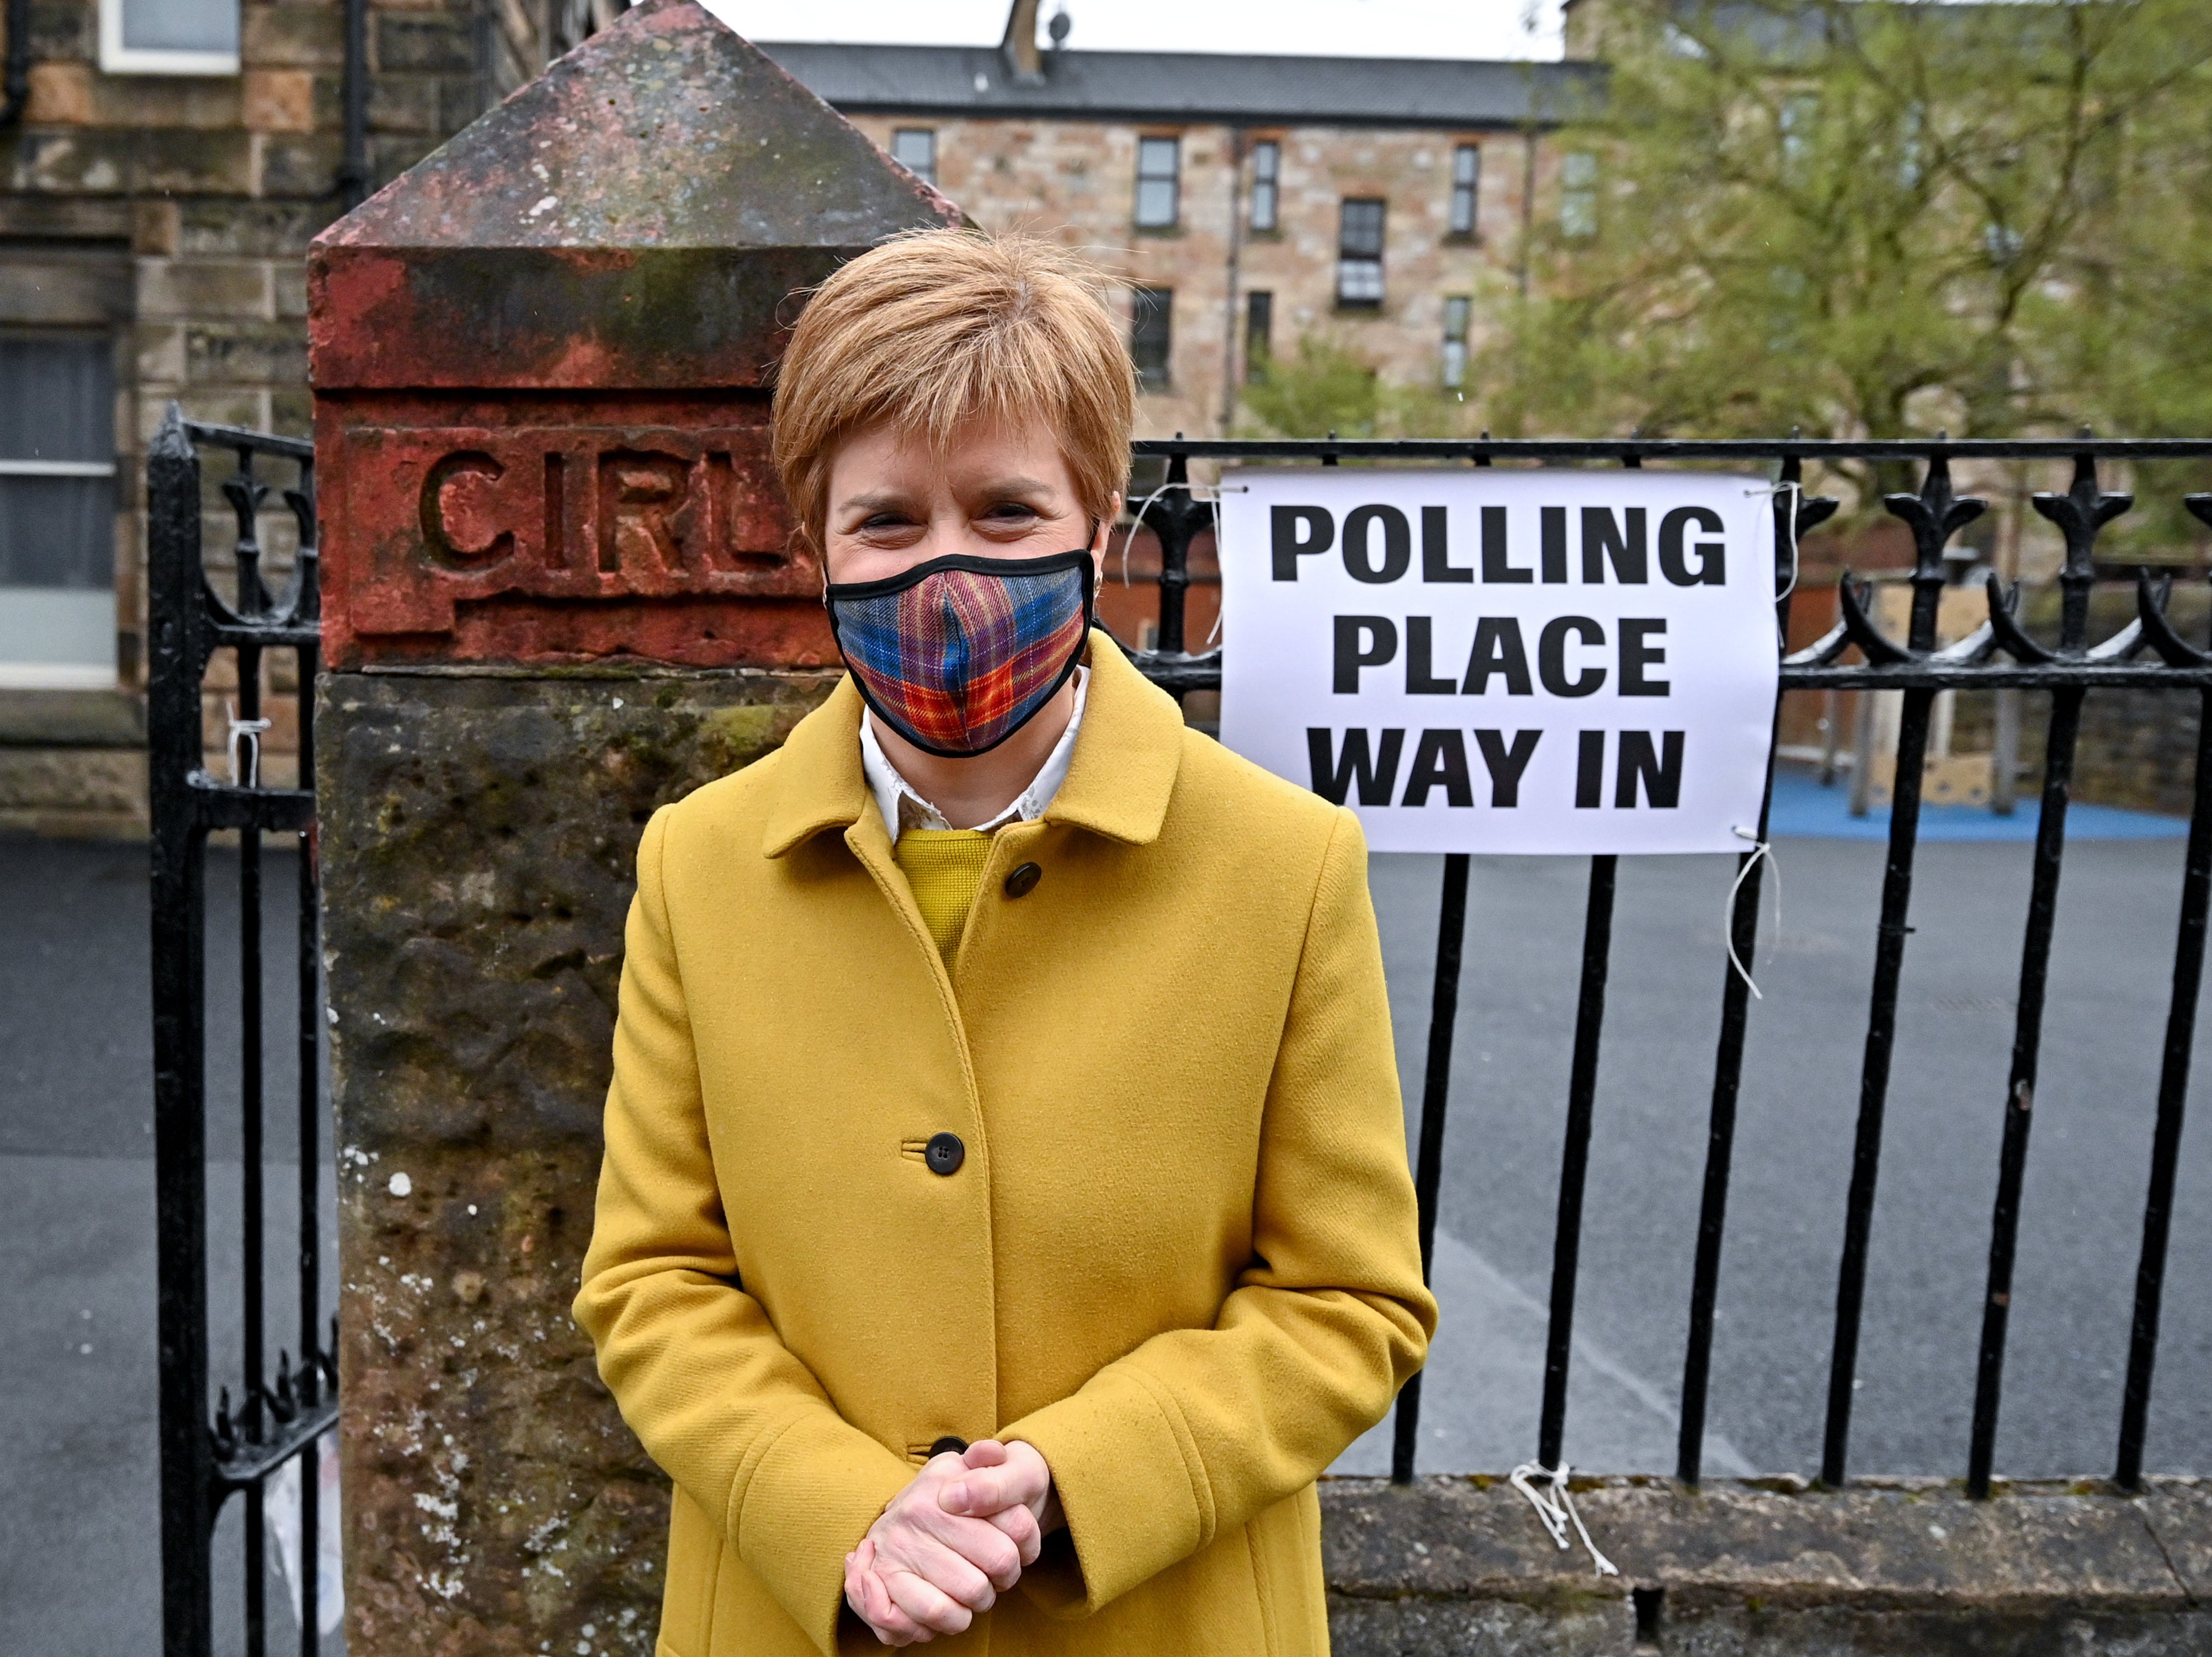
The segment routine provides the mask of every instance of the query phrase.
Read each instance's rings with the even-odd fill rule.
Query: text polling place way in
[[[1234,470],[1222,487],[1220,554],[1224,587],[1223,742],[1273,772],[1356,810],[1375,850],[1509,853],[1741,852],[1758,824],[1778,676],[1771,485],[1740,476],[1637,471]]]

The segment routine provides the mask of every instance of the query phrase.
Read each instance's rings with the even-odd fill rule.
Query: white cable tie
[[[1782,890],[1778,859],[1775,857],[1771,839],[1760,840],[1755,831],[1732,825],[1732,835],[1752,844],[1754,850],[1744,861],[1730,887],[1723,913],[1723,937],[1731,965],[1747,986],[1754,999],[1763,999],[1763,995],[1736,952],[1733,932],[1736,901],[1742,882],[1763,858],[1774,871],[1776,924],[1778,935],[1782,926]]]
[[[1574,1503],[1568,1483],[1571,1469],[1564,1460],[1557,1469],[1547,1469],[1534,1461],[1516,1466],[1510,1477],[1510,1483],[1528,1500],[1548,1534],[1560,1551],[1571,1551],[1572,1545],[1568,1538],[1570,1525],[1589,1555],[1597,1575],[1619,1576],[1619,1569],[1595,1545]],[[1539,1478],[1550,1485],[1552,1494],[1540,1493],[1534,1484]]]
[[[270,719],[240,719],[237,716],[234,702],[226,701],[228,725],[227,749],[232,786],[257,787],[260,754],[260,735],[271,728]],[[242,744],[248,757],[243,781],[240,774],[240,751]]]
[[[1125,537],[1121,555],[1121,578],[1122,586],[1126,588],[1129,586],[1128,571],[1130,554],[1135,534],[1144,527],[1144,515],[1173,485],[1165,480],[1139,504],[1133,514],[1133,527],[1128,535]]]
[[[1790,543],[1790,574],[1784,587],[1777,594],[1775,602],[1778,604],[1792,594],[1799,577],[1799,549],[1796,529],[1796,516],[1802,501],[1802,485],[1799,479],[1784,479],[1770,485],[1753,487],[1744,491],[1747,497],[1762,495],[1771,497],[1786,495],[1790,497],[1789,540]]]
[[[1144,513],[1170,489],[1182,489],[1195,501],[1203,501],[1215,506],[1214,524],[1218,548],[1220,518],[1218,507],[1220,486],[1217,486],[1212,495],[1202,495],[1187,481],[1164,481],[1142,501],[1133,514],[1133,529],[1125,538],[1121,555],[1121,579],[1124,588],[1129,586],[1128,572],[1129,557],[1135,533],[1144,526]],[[1220,617],[1218,608],[1215,626],[1207,641],[1209,646],[1219,632]],[[1249,486],[1228,486],[1242,489]]]

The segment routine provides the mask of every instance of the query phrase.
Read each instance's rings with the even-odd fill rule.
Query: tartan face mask
[[[953,555],[931,560],[882,581],[827,585],[824,594],[835,636],[863,697],[875,716],[921,750],[944,757],[971,757],[999,746],[1028,722],[1073,674],[1088,639],[1096,570],[1087,549],[1028,559]]]

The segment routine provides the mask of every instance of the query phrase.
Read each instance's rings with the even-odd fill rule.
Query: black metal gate
[[[1167,461],[1165,482],[1138,510],[1162,544],[1158,649],[1138,659],[1152,680],[1175,693],[1219,689],[1222,652],[1188,653],[1184,627],[1191,543],[1213,519],[1188,478],[1191,459],[1550,465],[1730,461],[1774,466],[1777,617],[1786,639],[1801,537],[1838,508],[1799,489],[1806,463],[1863,461],[1925,467],[1918,493],[1885,495],[1886,508],[1910,528],[1915,553],[1908,636],[1893,640],[1872,619],[1865,586],[1843,583],[1840,622],[1826,638],[1784,660],[1782,689],[1902,691],[1893,800],[1838,1278],[1820,1479],[1833,1487],[1846,1478],[1857,1353],[1932,709],[1941,690],[2015,689],[2048,693],[2051,705],[1997,1174],[1966,1482],[1972,1496],[1989,1495],[2046,982],[2082,700],[2093,689],[2187,687],[2201,695],[2194,800],[2160,1082],[2147,1151],[2149,1175],[2113,1478],[2130,1492],[2140,1482],[2212,879],[2212,653],[2184,642],[2166,618],[2166,587],[2141,575],[2136,622],[2094,646],[2087,636],[2099,533],[2134,500],[2099,488],[2098,463],[2212,457],[2212,442],[2196,440],[1777,441],[1208,440],[1140,441],[1136,452]],[[1938,608],[1949,543],[1986,505],[1954,494],[1949,464],[1958,459],[2071,461],[2072,487],[2032,501],[2065,540],[2060,635],[2051,646],[2031,639],[2017,620],[2018,593],[1990,577],[1988,620],[1966,640],[1937,648]],[[1757,852],[1742,853],[1728,930],[1742,971],[1717,959],[1723,992],[1695,1259],[1691,1266],[1676,1475],[1692,1485],[1701,1478],[1711,1363],[1762,871]],[[1608,972],[1618,859],[1591,858],[1556,1219],[1537,1464],[1557,1470],[1562,1456],[1584,1193]],[[1425,1273],[1431,1264],[1470,865],[1466,853],[1445,859],[1416,1170]],[[1411,1481],[1421,1395],[1418,1374],[1401,1395],[1395,1426],[1394,1478]],[[1771,751],[1758,838],[1766,840],[1774,772]],[[2188,511],[2212,525],[2212,495],[2192,495]]]
[[[242,1493],[244,1569],[238,1613],[250,1657],[268,1650],[267,1480],[300,1457],[296,1575],[301,1652],[317,1652],[320,1483],[312,1450],[337,1417],[337,1322],[322,1308],[323,1091],[312,701],[319,640],[313,446],[305,441],[184,421],[173,404],[148,454],[150,799],[164,1652],[170,1657],[204,1657],[212,1650],[216,1602],[214,1542],[220,1510]],[[234,990],[241,1052],[235,1106],[240,1130],[241,1349],[237,1373],[216,1381],[210,1336],[209,1129],[206,860],[210,834],[236,835],[240,980]],[[264,1284],[268,1167],[264,1168],[270,1042],[297,1066],[297,1318],[272,1315]],[[295,1030],[272,1035],[264,1028],[264,835],[296,836],[298,1011]],[[300,788],[268,787],[260,776],[264,656],[292,651],[297,665]],[[236,525],[234,600],[216,594],[203,559],[202,447],[230,454],[234,470],[218,485]],[[274,597],[262,577],[261,522],[272,464],[291,476],[281,496],[299,532],[291,582]],[[225,778],[205,768],[204,678],[219,651],[231,651],[238,671]],[[268,1350],[290,1328],[271,1368]]]
[[[216,1590],[211,1544],[223,1503],[244,1493],[244,1642],[254,1657],[267,1650],[264,1482],[334,1425],[337,1408],[336,1332],[321,1304],[321,1011],[313,789],[264,786],[254,757],[264,653],[296,652],[301,783],[311,779],[318,608],[312,448],[306,442],[184,422],[173,409],[149,454],[151,775],[165,1650],[173,1657],[210,1652]],[[1976,1497],[1990,1492],[2014,1251],[2081,705],[2092,689],[2186,687],[2201,696],[2195,792],[2161,1071],[2146,1150],[2149,1174],[2114,1481],[2131,1491],[2140,1481],[2212,879],[2212,656],[2184,641],[2166,620],[2163,586],[2140,579],[2136,621],[2095,646],[2087,637],[2098,534],[2131,502],[2098,486],[2099,461],[2212,458],[2212,442],[2041,441],[1979,442],[1255,442],[1178,439],[1137,445],[1169,463],[1165,485],[1139,509],[1162,543],[1158,649],[1137,659],[1152,681],[1176,693],[1220,688],[1221,652],[1189,653],[1183,634],[1191,543],[1212,517],[1189,487],[1191,458],[1554,464],[1733,460],[1776,468],[1777,616],[1786,630],[1799,537],[1837,509],[1797,489],[1805,463],[1852,459],[1924,465],[1920,489],[1885,498],[1913,536],[1912,608],[1905,639],[1887,637],[1869,615],[1864,588],[1845,582],[1837,628],[1783,664],[1783,689],[1902,691],[1895,786],[1836,1292],[1821,1479],[1833,1486],[1847,1477],[1852,1393],[1919,822],[1921,768],[1937,692],[2015,688],[2051,697],[2010,1071],[1996,1104],[2003,1120],[1966,1483]],[[238,836],[240,950],[242,1358],[210,1411],[204,950],[206,847],[218,830]],[[1991,581],[1988,621],[1969,639],[1937,648],[1937,611],[1948,543],[1984,507],[1954,493],[1949,464],[1960,458],[2071,461],[2073,487],[2033,501],[2065,537],[2060,636],[2047,646],[2022,630],[2012,593]],[[260,946],[264,835],[297,836],[299,1019],[292,1035],[299,1131],[297,1314],[272,1373],[263,1272],[264,1066]],[[1537,1461],[1557,1467],[1564,1438],[1583,1194],[1604,1016],[1617,859],[1590,859],[1580,987],[1565,1113]],[[1698,1481],[1749,996],[1747,976],[1716,959],[1723,989],[1697,1244],[1690,1273],[1676,1476]],[[1445,858],[1416,1169],[1425,1266],[1432,1253],[1471,860]],[[234,457],[219,489],[237,525],[235,602],[216,595],[203,562],[201,446]],[[281,598],[264,585],[258,530],[269,463],[295,469],[283,497],[300,531],[294,575]],[[203,681],[216,652],[238,661],[233,778],[205,769]],[[301,1650],[316,1650],[317,1478],[301,1478]],[[1730,941],[1747,968],[1754,956],[1761,868],[1747,852],[1731,913]],[[1410,1479],[1420,1399],[1418,1376],[1399,1401],[1394,1472]],[[2191,495],[2188,510],[2212,525],[2212,495]]]

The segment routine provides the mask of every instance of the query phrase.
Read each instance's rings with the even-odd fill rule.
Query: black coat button
[[[956,1435],[948,1435],[939,1438],[931,1444],[928,1454],[931,1459],[945,1453],[962,1454],[969,1448],[968,1442]]]
[[[1019,898],[1024,896],[1036,888],[1042,877],[1042,871],[1038,865],[1033,862],[1025,862],[1011,871],[1005,880],[1004,889],[1010,898]]]
[[[939,1132],[929,1138],[925,1148],[925,1161],[931,1171],[939,1175],[950,1175],[957,1171],[964,1161],[964,1144],[957,1136],[950,1132]]]

